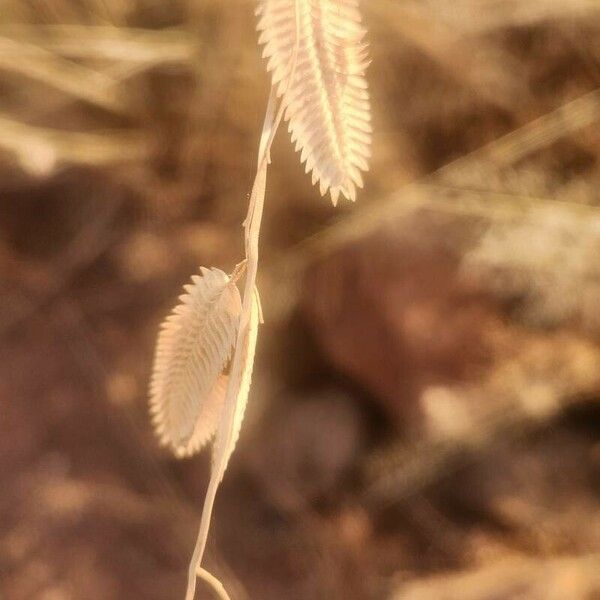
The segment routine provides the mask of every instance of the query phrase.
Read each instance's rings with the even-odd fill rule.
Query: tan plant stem
[[[246,276],[241,319],[237,339],[236,348],[241,349],[248,334],[249,318],[256,279],[258,264],[258,242],[266,189],[266,175],[269,151],[279,118],[275,116],[275,94],[273,91],[269,100],[261,141],[261,151],[258,168],[251,195],[248,216],[245,223],[246,267]],[[196,574],[207,573],[200,568],[208,534],[215,497],[226,467],[226,462],[222,460],[214,463],[204,505],[198,538],[190,564],[188,574],[188,585],[186,600],[193,600],[195,592]],[[224,412],[219,429],[219,436],[226,436],[225,447],[229,446],[232,433],[232,424],[236,405],[235,400],[237,390],[232,388],[242,370],[242,352],[236,351],[234,355],[229,386],[227,392]]]
[[[215,592],[219,599],[220,600],[230,600],[230,598],[222,583],[214,576],[206,570],[200,567],[199,568],[197,574],[199,578],[203,579]]]
[[[266,188],[266,175],[269,151],[277,121],[275,114],[275,92],[272,90],[266,113],[261,140],[258,167],[250,199],[248,214],[245,223],[246,275],[241,317],[238,334],[224,410],[219,429],[218,435],[230,438],[235,408],[235,399],[231,396],[238,391],[232,388],[242,368],[242,353],[237,350],[243,347],[248,328],[252,297],[255,284],[258,264],[258,241]],[[193,600],[195,594],[196,576],[200,571],[200,566],[205,548],[215,499],[218,487],[223,477],[226,464],[213,464],[213,465],[202,514],[199,533],[189,567],[186,600]]]
[[[276,88],[272,86],[266,112],[259,146],[257,170],[250,198],[247,216],[244,222],[246,261],[246,273],[241,316],[226,396],[224,410],[216,437],[224,442],[223,447],[229,449],[232,444],[234,422],[237,402],[238,385],[244,365],[243,349],[249,332],[249,325],[253,299],[255,292],[259,253],[259,238],[266,191],[267,168],[270,161],[270,150],[278,127],[283,117],[285,109],[284,102],[278,102]],[[186,600],[194,600],[197,574],[201,576],[212,584],[218,580],[200,567],[206,545],[216,493],[224,475],[230,455],[230,450],[221,455],[213,457],[211,475],[205,499],[198,536],[189,567]],[[292,82],[295,72],[299,41],[298,0],[296,0],[296,39],[291,61],[288,82]]]

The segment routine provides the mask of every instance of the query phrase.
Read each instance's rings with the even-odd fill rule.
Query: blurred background
[[[375,120],[374,163],[358,202],[334,208],[312,188],[283,128],[274,147],[263,230],[260,284],[265,314],[248,412],[238,447],[218,497],[206,563],[238,600],[590,600],[600,598],[600,5],[596,0],[371,0],[363,3],[373,61],[369,71]],[[243,255],[242,230],[268,88],[254,30],[254,3],[247,0],[3,0],[0,20],[0,596],[4,600],[164,600],[181,598],[209,471],[208,453],[180,463],[158,448],[147,415],[147,385],[158,326],[200,264],[230,271]],[[213,598],[203,586],[197,597]]]

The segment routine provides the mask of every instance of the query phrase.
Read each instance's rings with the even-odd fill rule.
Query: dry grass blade
[[[470,155],[448,165],[440,170],[439,175],[443,176],[445,181],[454,180],[469,171],[475,166],[479,168],[492,165],[495,170],[514,164],[521,159],[537,150],[548,146],[557,140],[571,133],[586,127],[600,120],[600,90],[595,90],[572,101],[508,134]]]
[[[9,27],[0,26],[0,34],[3,38],[20,44],[20,48],[14,47],[15,52],[27,45],[34,46],[69,58],[118,61],[139,63],[162,64],[169,62],[184,62],[192,60],[197,45],[186,31],[179,29],[158,31],[139,29],[101,26],[65,25],[52,25],[38,26],[21,25]]]
[[[490,173],[513,164],[525,156],[550,144],[561,137],[568,135],[600,120],[600,91],[595,90],[553,111],[477,150],[446,165],[420,182],[408,185],[385,200],[373,203],[366,208],[343,219],[298,245],[279,262],[280,268],[276,270],[290,274],[299,272],[307,263],[349,242],[368,234],[392,219],[418,206],[427,204],[436,210],[456,212],[474,212],[493,216],[506,208],[512,213],[513,209],[520,210],[510,195],[496,194],[497,203],[492,211],[488,202],[482,204],[484,190],[476,191],[468,189],[475,178],[478,183],[489,180]],[[430,184],[443,187],[453,195],[453,203],[431,200]],[[596,211],[597,209],[569,205],[572,210]],[[535,202],[535,198],[520,197],[518,205],[529,199],[528,207]],[[436,198],[443,200],[439,193]]]
[[[3,37],[0,41],[0,69],[37,80],[77,99],[86,101],[107,110],[114,112],[122,112],[126,109],[119,97],[116,85],[117,81],[105,73],[97,70],[91,69],[61,57],[54,53],[32,44]]]
[[[62,131],[38,127],[16,121],[4,116],[0,115],[0,148],[13,153],[23,169],[35,175],[44,175],[50,173],[58,163],[70,163],[96,166],[114,163],[125,163],[146,158],[150,149],[147,139],[142,135],[116,131],[104,134]]]
[[[219,435],[215,441],[213,452],[213,465],[221,465],[222,471],[224,473],[239,437],[241,426],[243,420],[251,383],[260,315],[260,303],[258,290],[255,288],[252,300],[251,313],[241,349],[241,370],[237,374],[232,372],[231,383],[226,392],[233,397],[235,401],[231,403],[234,407],[233,424],[230,435]]]
[[[546,21],[557,21],[562,19],[587,18],[600,14],[600,6],[596,0],[570,0],[566,2],[562,0],[504,0],[500,2],[496,0],[459,0],[449,3],[444,0],[430,0],[426,2],[419,0],[413,0],[402,3],[402,10],[406,10],[423,15],[428,15],[432,19],[444,21],[456,29],[465,33],[479,33],[504,27],[519,26],[531,26]]]

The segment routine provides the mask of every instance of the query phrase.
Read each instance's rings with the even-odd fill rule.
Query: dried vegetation
[[[236,599],[563,600],[590,600],[598,596],[598,505],[600,361],[600,8],[595,0],[502,0],[410,1],[372,0],[363,4],[369,32],[374,119],[373,163],[358,204],[333,210],[315,194],[286,139],[278,140],[262,237],[263,273],[260,282],[265,320],[245,429],[222,491],[206,562]],[[248,1],[4,0],[0,24],[0,475],[4,492],[0,501],[0,595],[8,600],[179,598],[209,468],[206,456],[179,464],[156,448],[147,422],[146,387],[157,326],[191,272],[206,263],[230,272],[242,253],[240,234],[268,81],[256,45],[254,4]]]

